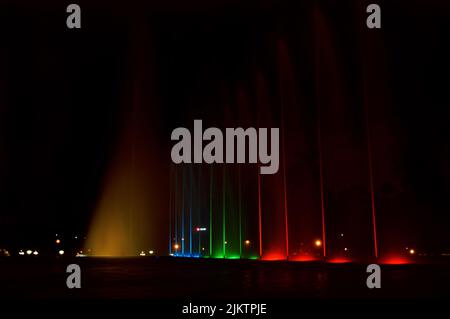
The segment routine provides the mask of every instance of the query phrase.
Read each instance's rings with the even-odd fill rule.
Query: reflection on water
[[[204,298],[264,298],[268,299],[285,298],[384,298],[450,297],[450,268],[448,264],[420,265],[382,265],[382,288],[370,290],[366,286],[366,265],[347,264],[299,263],[229,260],[165,258],[153,258],[144,257],[127,259],[109,258],[86,258],[49,260],[43,259],[24,259],[4,258],[0,264],[0,297],[63,298]],[[70,290],[65,287],[65,267],[72,262],[78,263],[82,270],[82,289]]]

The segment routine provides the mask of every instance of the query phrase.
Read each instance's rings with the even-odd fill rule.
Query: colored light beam
[[[281,123],[282,153],[283,178],[283,189],[284,211],[285,237],[286,257],[287,260],[289,254],[289,240],[288,219],[288,210],[287,193],[286,162],[285,151],[286,147],[285,138],[284,115],[284,105],[283,92],[281,88],[281,79],[279,79],[280,105],[281,103]]]
[[[322,150],[322,140],[321,131],[320,104],[318,100],[317,106],[317,110],[318,116],[317,114],[318,138],[319,168],[320,190],[321,212],[322,234],[323,252],[323,256],[325,259],[327,255],[326,250],[326,227],[325,220],[324,187],[323,165]]]
[[[262,251],[262,214],[261,195],[261,177],[259,173],[259,166],[258,169],[258,174],[257,172],[258,180],[258,223],[259,243],[259,256],[261,257],[263,256]]]
[[[225,259],[226,255],[226,171],[225,166],[223,166],[223,170],[222,187],[222,202],[223,200],[222,207],[222,213],[223,221],[222,219],[223,225],[222,224],[223,231],[222,236],[223,256]]]
[[[321,104],[319,90],[319,74],[318,67],[320,63],[317,52],[319,50],[318,45],[316,40],[315,46],[316,50],[315,57],[315,81],[317,112],[317,133],[318,145],[319,167],[319,175],[321,210],[322,235],[323,251],[323,257],[326,258],[327,257],[326,242],[326,228],[325,219],[324,186],[323,161],[322,146],[321,109]],[[314,39],[319,39],[320,35],[318,31],[318,27],[316,25],[315,30],[315,35]],[[316,11],[316,20],[318,19]]]
[[[238,202],[239,222],[239,255],[242,256],[242,198],[241,179],[241,166],[239,166],[238,169]]]
[[[193,206],[193,196],[192,192],[193,184],[193,171],[192,164],[189,168],[190,182],[189,192],[190,196],[190,201],[189,220],[189,251],[192,256],[193,251],[192,250],[192,230],[193,226],[192,222]]]
[[[371,198],[371,206],[372,218],[373,234],[374,254],[377,259],[378,257],[378,244],[377,237],[376,216],[375,201],[374,188],[372,158],[371,144],[370,137],[369,121],[368,116],[368,111],[366,111],[367,143],[368,160],[369,176],[369,182]]]
[[[367,97],[364,92],[364,108],[365,114],[366,136],[368,164],[369,185],[371,200],[372,225],[373,231],[373,237],[374,253],[376,259],[379,255],[378,250],[378,245],[376,221],[376,217],[375,198],[373,169],[371,141],[369,115],[369,107],[367,101]],[[363,85],[365,89],[365,84],[363,84]]]
[[[183,256],[185,252],[184,248],[185,250],[185,214],[185,170],[183,166],[182,175],[182,232],[181,237],[182,254]]]
[[[171,182],[172,184],[173,176],[173,166],[171,166],[170,169],[170,179],[171,183],[169,184],[169,227],[169,239],[168,243],[169,247],[168,246],[169,254],[172,254],[172,210],[173,206],[172,202],[173,198],[173,192]]]
[[[213,228],[213,220],[212,215],[213,209],[212,205],[213,187],[213,170],[211,165],[210,170],[210,180],[209,199],[209,221],[210,225],[209,234],[209,242],[210,246],[209,255],[212,256],[213,254],[213,243],[212,245],[213,239],[212,234]]]
[[[174,211],[175,225],[175,243],[178,243],[178,171],[175,167],[175,207]]]

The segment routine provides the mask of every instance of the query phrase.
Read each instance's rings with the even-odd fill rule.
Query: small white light
[[[150,249],[149,254],[154,254],[154,252],[155,251],[151,250]]]
[[[347,251],[349,249],[345,247],[344,250],[345,251]]]
[[[26,254],[21,250],[19,252],[19,256],[20,255],[22,256]]]
[[[36,249],[33,253],[33,255],[37,256],[39,254],[37,250]]]
[[[30,255],[34,252],[32,250],[28,250],[26,251],[27,255]]]
[[[64,255],[64,250],[59,250],[58,254],[59,252],[59,255]]]
[[[141,251],[139,255],[142,256],[146,256],[145,252],[143,251]]]

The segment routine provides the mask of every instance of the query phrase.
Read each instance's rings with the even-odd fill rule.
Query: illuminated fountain
[[[341,61],[341,53],[334,43],[334,32],[321,10],[315,10],[311,22],[314,32],[309,61],[314,63],[309,72],[295,72],[295,52],[290,50],[289,40],[278,36],[268,41],[270,62],[252,64],[245,76],[247,81],[219,84],[218,110],[204,120],[216,127],[281,127],[281,160],[279,173],[272,176],[260,176],[259,167],[236,164],[188,164],[172,165],[169,173],[160,177],[155,176],[153,158],[149,150],[160,148],[150,146],[148,127],[141,109],[142,101],[133,100],[131,114],[119,142],[115,159],[108,173],[86,245],[96,256],[136,256],[152,249],[158,234],[153,224],[162,225],[155,220],[160,213],[169,221],[169,235],[159,236],[168,240],[168,253],[174,256],[224,258],[260,258],[264,260],[325,261],[340,263],[358,260],[354,257],[379,258],[379,238],[377,234],[376,186],[372,144],[375,134],[369,135],[370,122],[367,105],[353,96],[342,68],[349,61]],[[169,182],[171,186],[167,188],[168,206],[153,201],[165,188],[158,184],[158,191],[151,182]],[[307,89],[301,90],[302,80],[312,85]],[[190,122],[197,117],[183,115],[186,122]]]
[[[151,184],[152,178],[150,156],[133,134],[136,134],[136,122],[126,131],[115,159],[111,166],[104,182],[103,190],[98,203],[87,239],[86,248],[91,250],[91,255],[98,256],[137,256],[141,250],[146,251],[154,247],[155,237],[151,226],[156,220],[155,213],[158,209],[158,203],[151,194],[156,194],[155,186]],[[135,150],[139,148],[139,153]]]
[[[148,34],[136,22],[136,34],[140,35],[135,38],[130,51],[132,64],[130,67],[128,95],[124,97],[123,107],[119,115],[120,124],[118,130],[118,136],[114,153],[102,186],[100,195],[85,245],[85,251],[90,251],[89,255],[98,256],[137,256],[144,252],[152,251],[151,255],[161,253],[165,231],[161,226],[166,221],[168,191],[167,178],[162,168],[159,153],[164,152],[164,148],[159,144],[158,133],[160,128],[154,119],[159,117],[158,108],[154,106],[148,87],[151,73],[151,54],[145,43],[148,43]]]

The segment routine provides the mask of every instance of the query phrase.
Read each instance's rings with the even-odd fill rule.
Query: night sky
[[[426,252],[450,251],[450,144],[450,6],[447,1],[378,1],[382,8],[382,30],[368,30],[365,26],[365,5],[350,1],[266,1],[236,2],[172,1],[150,5],[138,0],[115,5],[107,1],[78,1],[82,9],[82,30],[68,30],[65,25],[67,1],[0,1],[0,245],[18,246],[31,242],[45,243],[57,233],[72,236],[76,234],[86,235],[124,131],[137,120],[144,129],[133,135],[145,149],[136,150],[149,164],[144,173],[153,187],[148,196],[155,202],[150,225],[155,247],[161,252],[167,248],[171,131],[180,125],[192,129],[194,119],[203,119],[205,126],[247,126],[259,119],[267,126],[280,125],[282,116],[277,101],[280,82],[287,97],[284,127],[286,134],[286,164],[288,180],[292,225],[305,233],[318,227],[318,202],[317,183],[317,105],[321,105],[326,201],[331,235],[340,228],[354,233],[355,238],[370,231],[370,221],[359,218],[361,206],[368,210],[367,144],[365,113],[368,109],[372,146],[375,193],[381,246],[388,242],[400,247],[411,244]],[[261,73],[265,80],[264,94],[258,93],[258,77]],[[269,104],[267,113],[256,101],[264,95]],[[291,234],[297,229],[290,225]]]

